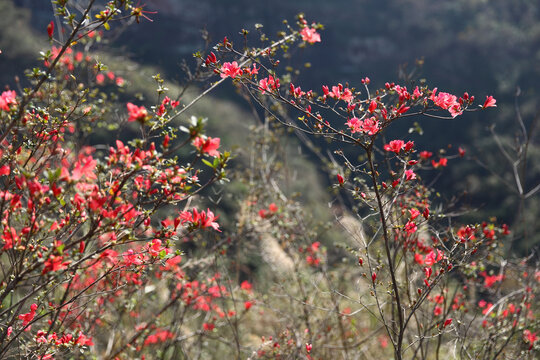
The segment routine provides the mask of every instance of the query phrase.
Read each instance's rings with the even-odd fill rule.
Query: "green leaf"
[[[215,168],[215,165],[214,165],[205,159],[202,159],[202,162],[208,166],[212,168]]]
[[[44,173],[45,177],[46,176],[50,183],[52,183],[56,181],[60,176],[61,172],[61,169],[59,168],[54,171],[46,170]]]
[[[61,245],[56,248],[56,249],[60,255],[63,255],[63,250],[65,246],[65,244],[61,244]]]

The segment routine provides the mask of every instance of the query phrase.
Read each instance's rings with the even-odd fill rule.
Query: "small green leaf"
[[[215,168],[215,165],[214,165],[205,159],[202,159],[202,162],[208,166],[212,168]]]

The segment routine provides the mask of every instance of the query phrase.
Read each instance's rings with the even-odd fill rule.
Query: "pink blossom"
[[[45,261],[44,265],[44,269],[42,270],[42,274],[45,274],[49,272],[52,272],[64,269],[72,262],[70,261],[63,261],[64,259],[62,255],[50,255],[50,257]]]
[[[75,342],[76,345],[85,346],[93,346],[94,344],[92,340],[92,337],[88,337],[83,334],[82,331],[79,331],[78,337],[76,341]]]
[[[19,319],[23,321],[23,322],[22,326],[26,326],[29,323],[34,319],[37,308],[37,306],[36,304],[32,304],[30,308],[30,312],[25,314],[20,314],[18,317]]]
[[[95,173],[95,170],[97,163],[96,159],[95,161],[91,155],[86,157],[80,157],[80,158],[75,165],[72,174],[71,180],[77,181],[81,179],[86,178],[92,180],[96,179],[97,177]]]
[[[415,233],[417,230],[417,226],[414,222],[410,221],[408,221],[405,226],[404,229],[409,235]]]
[[[343,88],[343,84],[339,84],[336,86],[332,86],[332,91],[328,91],[327,95],[337,100],[342,100],[349,103],[354,99],[354,97],[350,89],[348,88]],[[324,88],[325,88],[323,85],[323,89],[326,95],[327,88],[327,86],[325,91]]]
[[[389,152],[394,152],[397,154],[404,148],[405,144],[403,140],[393,140],[389,143],[384,145],[384,150],[388,151]]]
[[[212,331],[215,327],[216,326],[212,323],[203,323],[203,329],[206,331]]]
[[[241,289],[248,291],[248,292],[252,290],[252,284],[251,284],[246,280],[244,280],[241,284],[241,286],[240,284]]]
[[[10,111],[10,107],[11,105],[15,105],[17,104],[15,91],[4,91],[0,96],[0,110]]]
[[[523,336],[525,341],[530,344],[529,349],[530,350],[533,348],[534,344],[538,338],[536,334],[538,333],[532,333],[530,330],[526,329],[525,331],[524,329]]]
[[[205,63],[207,66],[211,63],[215,63],[217,62],[217,58],[215,54],[212,51],[207,57]]]
[[[462,114],[463,112],[463,111],[460,104],[456,104],[454,105],[448,109],[452,117],[456,117]]]
[[[52,39],[54,32],[54,21],[51,21],[47,26],[47,32],[49,39]]]
[[[419,89],[419,88],[417,85],[413,93],[413,97],[417,99],[421,97],[423,94]]]
[[[133,249],[130,249],[125,252],[121,255],[124,257],[124,264],[129,267],[130,266],[137,266],[143,264],[143,260],[141,254],[136,254]]]
[[[404,149],[406,152],[411,151],[414,147],[414,143],[413,141],[409,141],[405,144]]]
[[[231,62],[233,63],[227,62],[222,65],[220,77],[223,78],[229,77],[234,78],[239,75],[242,75],[242,69],[237,65],[239,64],[235,61]]]
[[[405,171],[405,180],[407,181],[416,179],[416,173],[414,173],[414,171],[410,169],[409,169]]]
[[[441,250],[437,249],[436,253],[432,250],[426,255],[425,260],[425,264],[430,266],[444,259],[444,254]]]
[[[314,28],[310,28],[306,26],[300,32],[301,37],[302,35],[302,40],[312,44],[316,42],[321,42],[320,34],[318,34]]]
[[[434,168],[445,167],[447,166],[447,158],[440,158],[438,162],[437,162],[433,160],[431,161],[432,165]]]
[[[346,122],[346,124],[349,128],[352,134],[353,133],[360,132],[361,127],[363,123],[364,122],[355,117],[353,117]]]
[[[148,114],[146,109],[142,106],[137,106],[131,103],[127,103],[128,114],[129,116],[128,120],[129,122],[136,121],[144,122],[145,121]]]
[[[413,220],[419,216],[420,214],[420,212],[415,208],[411,208],[413,209],[409,209],[410,215],[411,215],[410,219]]]
[[[371,114],[372,113],[376,110],[377,106],[377,104],[375,100],[372,100],[370,103],[368,110]]]
[[[430,158],[433,154],[432,152],[426,151],[422,151],[421,153],[420,151],[420,155],[419,153],[421,159],[426,160]]]
[[[486,96],[486,99],[482,107],[484,109],[488,107],[496,107],[496,99],[493,98],[493,96]]]
[[[160,253],[165,250],[165,252],[171,251],[170,250],[161,246],[161,240],[157,239],[155,239],[151,241],[153,242],[148,243],[148,252],[150,255],[151,256],[155,257],[159,256]]]
[[[424,271],[426,279],[429,279],[431,276],[433,272],[433,271],[431,267],[426,267],[425,269],[424,267]]]
[[[9,175],[11,171],[11,170],[9,165],[4,165],[0,167],[0,176]]]
[[[253,64],[252,68],[247,67],[242,71],[250,75],[257,75],[260,68],[261,67],[257,68],[256,65],[257,64]]]
[[[275,78],[271,75],[270,75],[266,78],[264,78],[259,81],[259,89],[263,95],[266,92],[271,92],[274,90],[278,90],[276,89],[280,87],[279,80],[280,79]]]
[[[431,252],[425,257],[425,264],[429,266],[430,266],[436,263],[436,260],[435,255],[433,251],[429,251]]]
[[[388,337],[384,335],[380,335],[378,338],[379,343],[383,349],[387,348],[388,347],[388,343],[389,341]]]
[[[215,214],[207,208],[207,212],[203,211],[199,212],[197,209],[193,208],[192,212],[188,211],[180,212],[180,219],[182,224],[189,222],[195,227],[205,228],[210,227],[217,231],[222,231],[219,228],[219,224],[215,221],[218,217],[213,215]]]
[[[437,94],[437,88],[435,88],[432,93],[430,99],[439,107],[443,109],[448,110],[453,117],[459,116],[462,112],[460,103],[457,100],[456,96],[445,92],[441,92]]]
[[[397,110],[397,114],[402,114],[406,112],[410,109],[410,107],[405,105],[406,104],[401,105]]]
[[[320,259],[316,256],[315,256],[310,255],[306,256],[306,261],[308,264],[308,265],[316,267],[317,266],[320,264]]]
[[[483,276],[484,278],[484,286],[487,288],[492,287],[496,282],[500,282],[504,279],[504,275],[503,274],[497,275],[493,275],[489,276],[485,271],[482,271],[479,275]]]
[[[406,87],[402,87],[399,85],[395,85],[394,89],[399,95],[399,101],[402,102],[402,101],[410,99],[410,95]]]
[[[96,75],[96,82],[98,85],[102,85],[104,83],[105,79],[105,78],[104,74],[100,73]]]
[[[362,131],[368,134],[369,135],[375,135],[380,129],[379,125],[379,121],[374,117],[372,117],[365,120],[364,121],[362,125]]]
[[[300,86],[296,87],[295,87],[293,83],[290,83],[290,92],[292,96],[297,97],[301,97],[305,95],[305,92],[302,91]]]
[[[271,203],[268,208],[271,213],[275,213],[279,210],[276,204],[275,203]]]
[[[215,138],[209,137],[205,138],[198,136],[200,137],[195,138],[193,142],[193,145],[199,149],[202,153],[206,153],[211,156],[216,157],[220,155],[219,151],[217,151],[220,145],[220,138]]]

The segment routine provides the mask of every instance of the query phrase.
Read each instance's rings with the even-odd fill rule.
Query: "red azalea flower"
[[[535,333],[531,333],[531,331],[527,329],[525,331],[524,329],[523,335],[526,342],[530,344],[529,350],[531,350],[533,348],[534,344],[538,338],[536,334],[536,331]]]
[[[301,37],[302,35],[302,40],[312,44],[316,42],[321,42],[320,34],[318,34],[314,28],[310,28],[306,26],[300,32]]]
[[[144,106],[137,106],[131,103],[127,103],[128,114],[129,116],[128,120],[129,122],[136,121],[145,122],[147,115],[148,117],[148,113]]]
[[[203,153],[206,153],[211,156],[216,157],[220,155],[219,151],[217,151],[220,145],[220,138],[216,138],[208,137],[204,138],[202,137],[198,137],[194,139],[193,144],[196,147]]]
[[[227,62],[222,65],[221,71],[221,75],[219,75],[223,78],[229,77],[234,78],[237,76],[242,75],[242,69],[237,65],[239,64],[235,61],[231,62],[233,63]]]
[[[49,39],[52,39],[54,31],[54,23],[52,20],[47,26],[47,32]]]
[[[402,140],[393,140],[389,143],[384,145],[384,150],[388,151],[389,152],[394,152],[397,154],[404,148],[405,144],[406,143]]]
[[[493,98],[493,96],[486,96],[486,99],[482,107],[484,109],[488,107],[496,107],[496,99]]]

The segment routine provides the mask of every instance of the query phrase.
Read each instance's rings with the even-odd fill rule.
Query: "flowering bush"
[[[322,85],[320,90],[306,90],[291,82],[290,74],[280,74],[279,53],[299,42],[300,47],[321,42],[320,24],[309,24],[300,14],[296,27],[289,25],[279,40],[239,51],[226,37],[206,56],[197,53],[200,67],[216,81],[190,104],[169,97],[160,77],[156,76],[158,97],[152,107],[132,99],[122,102],[115,93],[130,83],[96,61],[88,50],[102,30],[110,30],[114,22],[146,19],[144,8],[125,0],[111,0],[98,10],[91,0],[80,18],[73,17],[66,1],[56,1],[63,29],[46,26],[52,49],[42,53],[43,66],[28,73],[31,86],[20,93],[8,89],[0,95],[0,208],[1,220],[0,357],[5,358],[155,358],[223,358],[329,358],[339,352],[346,358],[360,358],[375,353],[396,358],[437,358],[453,349],[456,358],[532,358],[538,353],[536,296],[540,274],[528,260],[504,260],[504,239],[512,235],[507,226],[492,220],[479,224],[460,224],[453,214],[453,203],[442,201],[421,179],[429,171],[438,171],[464,155],[464,149],[450,155],[417,148],[412,138],[385,140],[385,130],[394,123],[417,115],[452,118],[497,105],[490,95],[480,107],[467,92],[460,97],[420,84],[410,86],[387,83],[383,89],[372,90],[366,76],[361,91],[347,84]],[[241,169],[246,190],[232,226],[222,227],[216,210],[203,205],[207,188],[226,181],[230,153],[222,148],[220,139],[204,134],[205,118],[181,119],[199,98],[229,79],[265,111],[263,130],[255,130],[245,151],[253,153],[249,169]],[[328,138],[337,149],[329,164],[337,183],[332,191],[343,203],[334,209],[342,243],[323,242],[323,233],[333,225],[315,223],[302,203],[282,189],[285,169],[271,154],[283,157],[283,125],[303,135]],[[260,253],[270,272],[259,282],[244,280],[249,271],[240,270],[255,253]],[[97,143],[92,137],[98,130],[120,127],[133,136]],[[355,148],[354,160],[341,149],[346,146]],[[61,30],[66,38],[61,44],[54,34]]]

